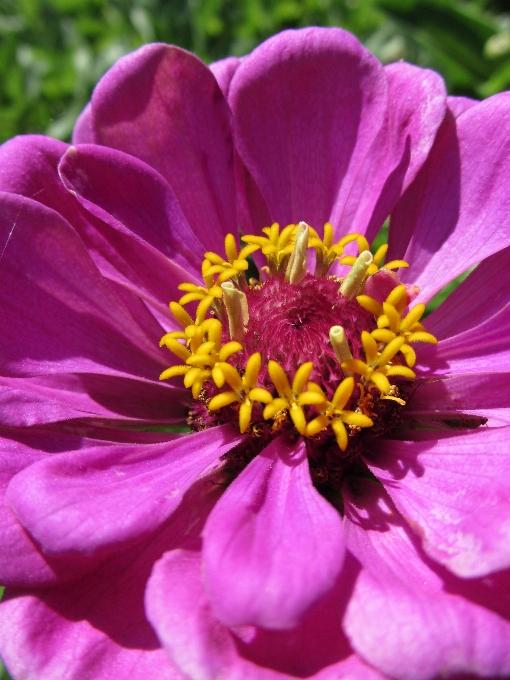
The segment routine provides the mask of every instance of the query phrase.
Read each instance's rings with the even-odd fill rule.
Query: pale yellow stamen
[[[340,365],[346,361],[352,359],[352,355],[346,339],[344,328],[340,326],[333,326],[330,330],[329,335],[331,344],[335,353],[335,355]],[[345,377],[351,376],[353,374],[347,369],[342,369],[344,373]]]
[[[249,313],[246,295],[234,286],[233,282],[227,281],[221,285],[224,295],[223,299],[227,312],[229,323],[229,332],[232,339],[240,342],[243,340],[245,329],[249,320]]]
[[[359,255],[346,278],[344,280],[339,290],[339,293],[350,300],[357,294],[370,264],[371,264],[373,258],[371,253],[367,249]]]
[[[306,275],[307,261],[307,253],[309,234],[309,226],[304,222],[300,222],[296,233],[294,245],[287,267],[284,280],[294,285],[300,283]]]

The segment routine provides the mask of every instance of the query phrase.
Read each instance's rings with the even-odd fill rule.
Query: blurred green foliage
[[[445,78],[450,92],[480,98],[510,87],[510,15],[504,16],[499,5],[484,0],[271,0],[216,0],[0,0],[0,141],[22,132],[41,132],[68,140],[75,118],[87,101],[94,85],[105,71],[122,55],[151,40],[174,43],[191,50],[208,62],[231,54],[240,55],[247,53],[268,36],[286,28],[310,25],[341,26],[353,32],[385,63],[401,59],[439,70]]]

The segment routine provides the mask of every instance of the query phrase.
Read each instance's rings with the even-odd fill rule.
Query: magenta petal
[[[493,612],[458,595],[448,594],[441,578],[427,566],[420,551],[391,502],[376,484],[358,482],[356,497],[345,491],[346,511],[345,523],[347,547],[361,563],[363,568],[356,582],[344,619],[344,628],[354,648],[367,661],[396,680],[428,680],[462,673],[485,677],[507,677],[510,672],[510,623]]]
[[[208,65],[214,75],[225,97],[227,98],[231,81],[237,69],[242,62],[242,58],[234,57],[228,57]]]
[[[208,249],[223,253],[223,237],[227,232],[236,233],[234,170],[234,156],[229,109],[213,74],[199,59],[184,50],[161,44],[153,44],[142,47],[134,53],[120,59],[98,84],[92,98],[93,129],[96,143],[115,148],[135,156],[153,167],[166,178],[176,195],[186,219],[201,241],[208,244]]]
[[[321,232],[323,224],[329,219],[337,226],[354,179],[383,122],[387,99],[386,77],[380,63],[351,35],[339,29],[308,28],[298,31],[286,31],[268,40],[243,59],[232,80],[228,98],[234,114],[237,148],[244,163],[262,192],[273,219],[284,225],[304,220]]]
[[[451,420],[450,425],[460,427],[469,425],[470,415],[475,414],[489,419],[488,426],[501,425],[501,418],[510,425],[510,372],[465,373],[423,382],[413,393],[406,407],[406,417],[421,416],[440,421],[446,421]]]
[[[85,416],[84,412],[77,411],[74,407],[67,404],[67,393],[63,393],[64,400],[57,399],[55,393],[48,395],[47,390],[32,389],[29,379],[20,379],[0,378],[0,424],[12,427],[25,427]],[[77,396],[85,401],[89,400],[88,395],[82,394]]]
[[[153,565],[166,550],[174,550],[184,545],[196,545],[207,514],[221,492],[221,485],[216,483],[205,484],[201,479],[189,489],[180,505],[160,530],[109,557],[93,574],[67,585],[40,590],[34,595],[24,593],[6,592],[7,601],[0,604],[0,653],[15,677],[43,680],[185,680],[161,648],[144,611],[144,590]]]
[[[0,530],[2,537],[2,549],[0,553],[0,584],[11,587],[37,587],[72,581],[95,569],[101,562],[101,556],[81,555],[52,556],[42,553],[39,547],[22,527],[13,512],[5,502],[5,491],[12,478],[26,468],[40,461],[57,455],[64,451],[73,452],[105,444],[99,439],[86,439],[80,428],[80,435],[64,431],[53,431],[31,427],[20,429],[0,428]],[[129,431],[113,431],[102,428],[92,434],[99,438],[109,436],[123,438],[130,437]],[[143,437],[148,443],[154,435],[150,433],[136,433],[138,438]]]
[[[453,114],[456,118],[474,106],[480,103],[479,101],[467,97],[459,96],[447,96],[447,104],[448,108]]]
[[[319,598],[331,589],[342,566],[344,545],[341,519],[337,511],[318,494],[311,482],[304,442],[291,446],[277,439],[247,466],[228,488],[211,513],[204,530],[204,550],[205,580],[214,612],[220,620],[228,625],[252,624],[272,629],[284,629],[294,626],[305,611]]]
[[[367,156],[360,172],[350,193],[344,216],[349,223],[348,231],[364,233],[371,242],[399,198],[415,177],[426,159],[445,114],[446,106],[446,94],[443,80],[437,73],[400,62],[385,67],[389,87],[388,98],[388,108],[385,123]]]
[[[59,165],[59,172],[65,187],[75,195],[83,206],[96,217],[107,221],[111,215],[120,225],[116,231],[121,232],[120,224],[157,250],[164,256],[173,260],[186,270],[191,265],[200,278],[203,253],[208,248],[198,240],[186,222],[176,198],[164,178],[149,166],[135,158],[119,151],[95,145],[82,145],[78,147],[70,147]]]
[[[67,194],[58,177],[56,169],[59,160],[65,152],[69,145],[57,140],[39,135],[27,135],[13,138],[0,146],[0,166],[3,170],[0,174],[0,191],[16,193],[31,198],[52,208],[68,219],[75,214],[74,200]]]
[[[12,511],[5,503],[5,489],[14,475],[24,468],[48,455],[41,451],[35,451],[21,443],[0,437],[0,528],[2,539],[2,549],[0,553],[0,581],[3,585],[34,584],[56,581],[55,574],[27,534],[21,527]]]
[[[19,473],[10,484],[7,492],[9,503],[23,525],[48,554],[69,553],[90,553],[113,548],[124,542],[133,540],[154,530],[175,510],[185,492],[202,474],[218,465],[220,456],[234,446],[243,437],[226,425],[160,444],[132,445],[112,445],[48,458]]]
[[[124,225],[100,208],[90,203],[85,210],[75,198],[83,184],[86,188],[91,175],[101,182],[102,194],[108,195],[108,187],[115,185],[114,179],[124,166],[105,169],[101,159],[106,154],[104,150],[93,172],[86,177],[85,168],[81,169],[84,175],[75,187],[66,176],[60,177],[57,171],[60,161],[69,147],[61,142],[40,136],[33,135],[14,139],[0,147],[0,189],[26,196],[55,210],[77,230],[95,264],[105,277],[119,283],[157,308],[163,318],[169,318],[168,305],[169,296],[184,279],[190,278],[187,265],[183,268],[168,260],[169,239],[165,237],[169,222],[179,211],[169,188],[159,175],[132,157],[122,156],[125,167],[128,157],[140,174],[140,165],[157,178],[149,193],[152,198],[159,197],[158,209],[145,195],[143,203],[150,209],[112,210],[113,214],[124,219]],[[138,196],[139,185],[132,182],[128,185],[116,186],[118,195],[127,192],[128,196]],[[72,170],[64,160],[63,170]],[[124,171],[123,177],[124,183],[127,178]],[[143,176],[147,185],[146,172]]]
[[[75,124],[72,137],[72,144],[86,144],[94,142],[94,132],[92,128],[92,108],[89,102],[78,117]]]
[[[510,329],[510,304],[507,304],[501,311],[474,328],[441,341],[437,346],[429,345],[420,349],[416,366],[417,374],[431,373],[435,375],[483,372],[510,371],[510,348],[508,340]]]
[[[34,201],[2,192],[0,207],[0,242],[4,250],[0,288],[2,332],[0,339],[0,361],[4,375],[23,375],[65,372],[90,372],[133,376],[155,379],[166,364],[157,343],[158,338],[149,338],[133,319],[96,269],[77,234],[57,213]]]
[[[510,567],[510,544],[508,539],[510,530],[510,427],[478,431],[434,442],[418,442],[384,441],[380,442],[376,459],[369,466],[384,485],[399,510],[423,539],[423,548],[433,559],[443,564],[459,576],[469,578],[482,576],[498,570]]]
[[[134,420],[143,422],[168,423],[185,422],[190,402],[189,391],[183,388],[174,387],[165,382],[155,382],[88,373],[45,375],[32,378],[0,378],[0,422],[5,425],[19,427],[30,426],[74,418],[96,417]]]
[[[380,680],[384,677],[367,665],[351,651],[340,628],[339,603],[336,594],[328,595],[303,618],[297,628],[287,631],[268,631],[248,626],[231,630],[215,619],[205,593],[202,580],[200,553],[183,550],[167,552],[154,567],[146,592],[146,607],[148,616],[171,659],[188,677],[209,680],[220,678],[224,680],[282,680],[294,677],[304,677],[315,680],[337,680],[342,677],[351,680]],[[347,592],[353,587],[349,582]]]
[[[440,340],[459,334],[481,324],[492,317],[510,302],[510,246],[495,253],[481,262],[462,283],[427,319],[426,326],[428,331],[432,333]]]
[[[508,179],[510,172],[510,93],[503,93],[490,98],[468,110],[456,120],[452,119],[443,127],[425,165],[393,214],[391,229],[398,233],[400,246],[391,252],[391,257],[403,257],[410,263],[410,270],[403,271],[402,278],[421,287],[421,299],[427,300],[451,280],[482,259],[510,244],[510,199],[508,193]],[[410,241],[406,252],[400,252],[408,237]]]

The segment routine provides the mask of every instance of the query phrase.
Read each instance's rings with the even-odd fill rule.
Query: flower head
[[[509,526],[508,292],[510,288],[510,96],[506,93],[481,102],[448,98],[438,74],[402,63],[384,67],[352,36],[339,29],[310,28],[276,35],[247,56],[206,66],[183,49],[151,44],[120,60],[100,82],[77,124],[72,146],[38,136],[17,138],[0,148],[1,456],[4,496],[0,582],[8,586],[0,622],[0,651],[14,678],[174,679],[385,678],[425,680],[441,677],[510,675]],[[425,304],[450,280],[480,263],[438,310],[424,319]],[[389,244],[371,249],[374,238],[390,215]]]

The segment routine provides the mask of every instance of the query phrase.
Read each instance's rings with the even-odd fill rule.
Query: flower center
[[[425,305],[408,306],[417,289],[401,284],[395,270],[408,264],[402,261],[393,261],[380,268],[388,246],[382,246],[372,257],[365,237],[351,233],[333,244],[333,229],[327,222],[322,240],[314,229],[302,222],[282,229],[276,224],[264,229],[265,236],[245,236],[241,252],[232,234],[225,237],[225,257],[208,251],[202,265],[204,287],[185,282],[179,287],[185,293],[179,302],[170,302],[170,308],[183,330],[167,333],[161,341],[181,362],[162,372],[161,380],[182,375],[195,400],[188,421],[194,431],[229,422],[248,435],[245,441],[226,456],[226,467],[235,475],[275,437],[305,438],[313,482],[324,492],[338,490],[347,471],[362,468],[361,456],[373,438],[395,429],[415,376],[412,367],[416,360],[413,342],[438,342],[420,323]],[[260,278],[247,280],[248,258],[259,250],[267,263],[261,267]],[[344,279],[328,273],[335,260],[352,268]],[[307,272],[307,250],[315,249],[315,273]],[[345,255],[344,248],[350,242],[357,242],[358,255]],[[196,303],[193,317],[184,307]]]

